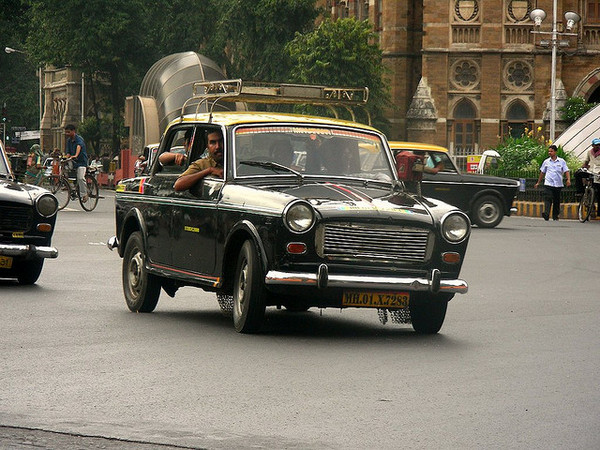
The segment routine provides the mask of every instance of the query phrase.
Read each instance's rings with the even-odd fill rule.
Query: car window
[[[379,136],[355,130],[336,129],[294,125],[294,126],[250,127],[240,127],[235,130],[235,164],[236,176],[271,175],[286,175],[290,173],[261,163],[275,163],[307,176],[336,176],[388,180],[393,180],[392,169]]]
[[[164,162],[159,155],[159,161],[163,161],[159,164],[160,168],[158,170],[162,169],[162,173],[173,173],[178,174],[183,172],[187,167],[192,157],[191,153],[194,146],[194,127],[184,127],[177,129],[168,136],[167,137],[167,142],[161,154],[168,153],[176,155],[183,155],[184,159],[181,165],[171,162]]]

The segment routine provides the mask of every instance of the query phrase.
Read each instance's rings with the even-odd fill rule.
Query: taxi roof
[[[447,148],[439,146],[431,144],[414,142],[396,141],[389,141],[390,148],[394,150],[414,150],[433,151],[445,153],[449,153]]]
[[[168,128],[178,123],[185,123],[229,126],[256,123],[297,123],[309,125],[319,125],[342,126],[357,128],[367,131],[379,132],[380,131],[368,125],[348,120],[298,114],[273,112],[239,111],[224,111],[221,112],[189,114],[171,121]]]

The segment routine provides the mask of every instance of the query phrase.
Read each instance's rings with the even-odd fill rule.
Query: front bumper
[[[329,275],[327,266],[323,263],[317,273],[270,271],[266,274],[265,283],[269,285],[309,286],[321,288],[346,288],[378,290],[403,290],[417,292],[464,294],[468,292],[468,285],[466,281],[459,279],[441,279],[439,270],[433,269],[430,273],[429,278],[413,277],[386,277],[355,275]]]
[[[58,254],[58,250],[54,247],[46,246],[39,246],[23,244],[0,244],[0,255],[5,256],[18,257],[22,256],[32,258],[57,258]]]

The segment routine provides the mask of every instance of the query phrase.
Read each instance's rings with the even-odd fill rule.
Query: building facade
[[[451,150],[459,164],[467,157],[497,144],[499,137],[508,133],[518,136],[527,128],[541,127],[547,137],[549,132],[552,62],[551,35],[535,33],[531,31],[552,32],[553,2],[557,3],[557,28],[558,32],[555,87],[556,110],[555,120],[557,137],[567,126],[560,118],[560,109],[568,97],[580,96],[590,103],[600,101],[600,0],[453,0],[446,2],[435,0],[326,0],[321,2],[335,18],[351,16],[361,19],[368,18],[378,33],[385,63],[391,71],[390,84],[393,102],[397,108],[388,114],[394,129],[390,138],[421,141],[446,146]],[[572,31],[574,36],[564,35],[566,24],[564,13],[568,11],[575,11],[581,18]],[[542,8],[548,15],[539,28],[530,18],[531,10]]]

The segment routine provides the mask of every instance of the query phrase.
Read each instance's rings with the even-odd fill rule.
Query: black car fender
[[[131,234],[137,231],[141,231],[145,252],[146,246],[146,241],[147,229],[141,211],[137,208],[132,208],[127,213],[122,222],[120,232],[118,236],[119,240],[119,246],[118,250],[121,257],[123,257],[125,247],[128,239]]]
[[[233,279],[232,275],[234,271],[239,251],[244,242],[248,239],[252,239],[257,249],[261,263],[262,269],[266,273],[268,269],[268,259],[266,251],[258,230],[252,222],[248,220],[241,220],[232,227],[225,240],[225,243],[222,264],[222,272],[226,285],[229,285],[229,281]]]

